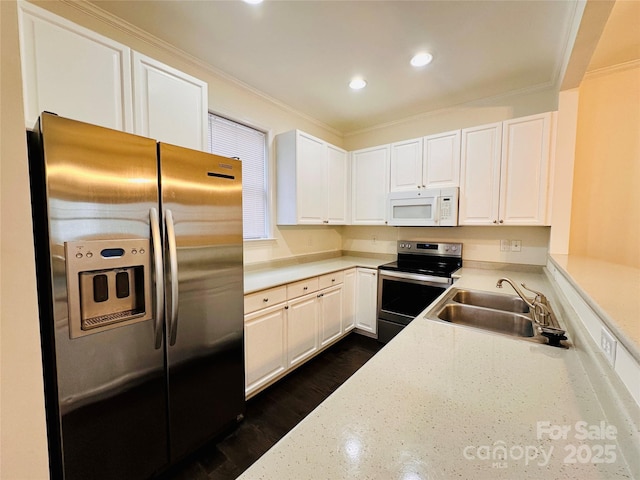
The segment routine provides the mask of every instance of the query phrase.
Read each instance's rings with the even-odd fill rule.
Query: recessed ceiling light
[[[424,52],[415,55],[411,60],[411,65],[415,67],[420,67],[424,66],[428,64],[433,60],[433,56],[431,54]]]
[[[358,77],[351,80],[349,84],[350,88],[357,90],[364,88],[367,84],[367,82],[363,79]]]

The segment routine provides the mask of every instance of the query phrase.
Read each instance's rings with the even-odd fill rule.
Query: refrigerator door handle
[[[175,345],[177,336],[178,312],[178,275],[177,252],[173,214],[168,208],[165,213],[165,217],[168,249],[169,257],[169,280],[171,287],[169,323],[169,345]]]
[[[162,345],[163,331],[164,302],[163,293],[164,289],[163,280],[164,280],[163,271],[162,250],[161,241],[160,226],[158,212],[156,208],[151,208],[149,214],[150,219],[153,260],[155,279],[154,283],[155,289],[155,308],[154,315],[155,321],[154,325],[155,333],[155,349],[160,349]]]

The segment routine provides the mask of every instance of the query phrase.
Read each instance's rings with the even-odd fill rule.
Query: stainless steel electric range
[[[378,271],[377,332],[379,341],[385,343],[390,340],[449,287],[453,282],[453,273],[462,267],[462,243],[441,243],[422,241],[399,241],[397,248],[397,261],[379,266]]]

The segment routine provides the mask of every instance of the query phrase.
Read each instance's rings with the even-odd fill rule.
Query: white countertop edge
[[[629,335],[607,311],[593,299],[565,268],[553,255],[549,255],[549,261],[556,267],[560,274],[564,277],[580,296],[582,299],[601,320],[607,326],[620,342],[629,352],[636,362],[640,363],[640,345],[633,339]]]
[[[308,262],[284,267],[272,268],[267,268],[260,270],[246,271],[244,275],[244,295],[298,281],[308,278],[357,267],[377,269],[378,266],[389,262],[389,260],[371,257],[347,256],[342,256],[324,260]]]

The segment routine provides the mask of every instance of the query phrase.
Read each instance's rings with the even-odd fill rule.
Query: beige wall
[[[345,226],[343,230],[343,248],[348,251],[396,254],[397,240],[418,240],[463,243],[463,261],[476,261],[521,264],[540,265],[545,265],[547,260],[550,228],[546,227],[486,226],[464,226],[453,228],[419,227],[357,226]],[[522,244],[521,252],[500,252],[500,239],[511,240],[521,240]]]
[[[17,12],[15,1],[3,0],[0,4],[0,39],[2,64],[0,71],[0,287],[0,369],[1,386],[0,395],[0,479],[48,479],[48,465],[41,361],[30,206],[26,149],[17,27]]]
[[[640,60],[630,64],[585,78],[579,89],[578,118],[569,253],[601,259],[640,268]]]

